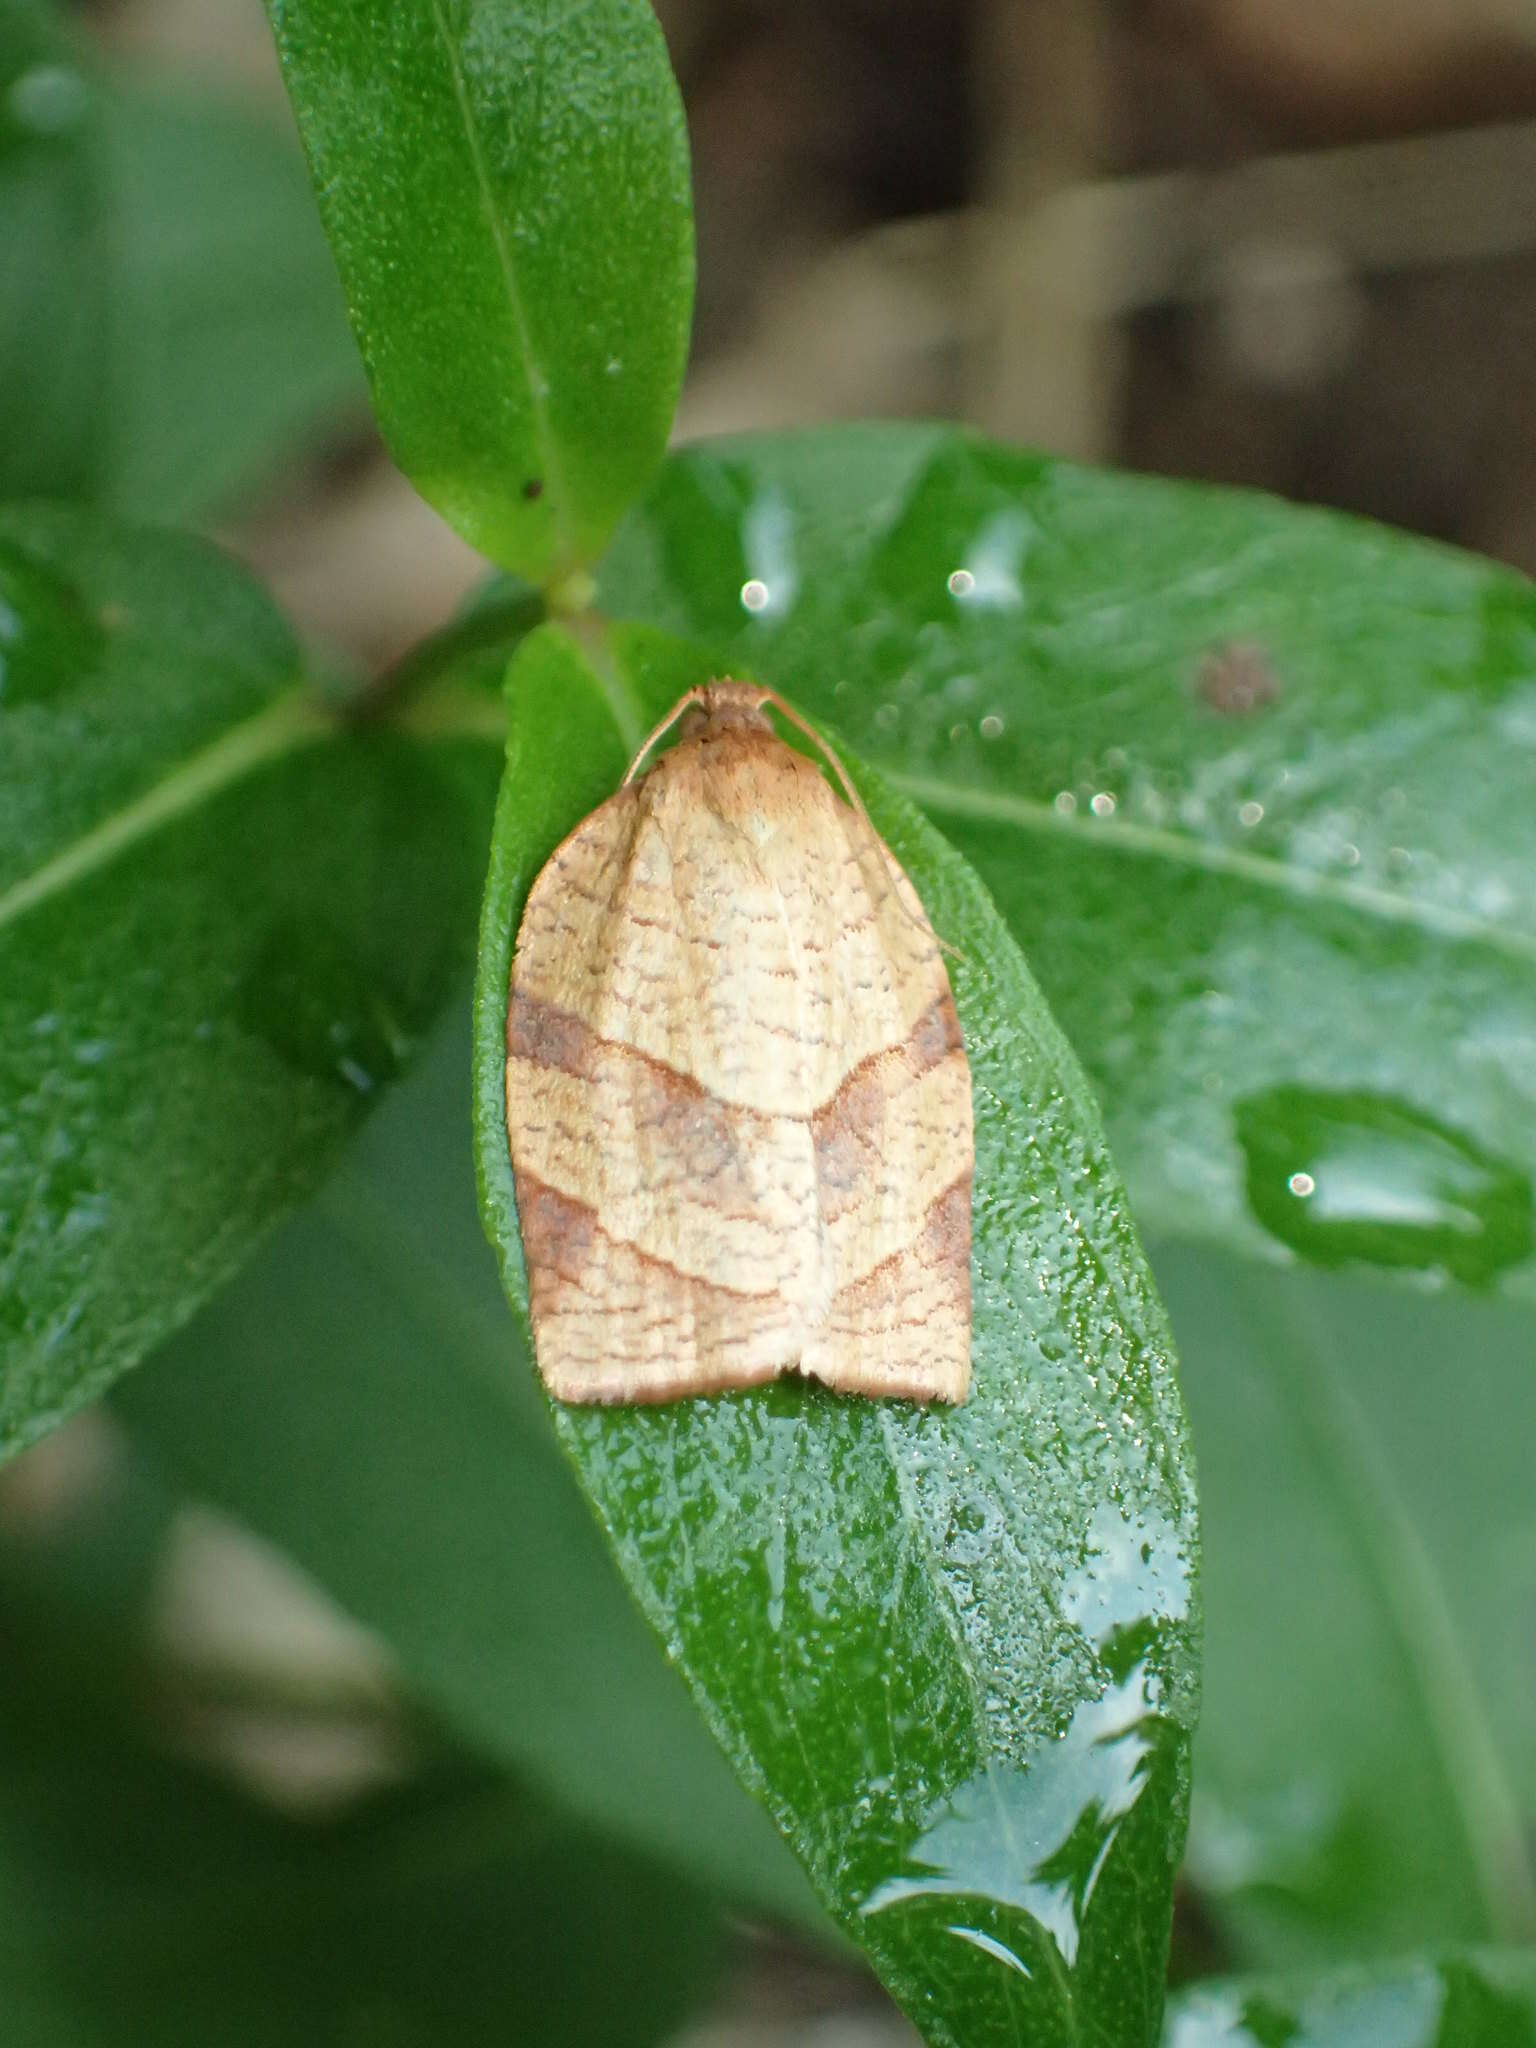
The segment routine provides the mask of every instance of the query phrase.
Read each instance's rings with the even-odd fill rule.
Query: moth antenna
[[[896,900],[909,919],[930,935],[943,953],[963,962],[966,958],[962,951],[941,937],[913,912],[902,895],[897,880],[899,872],[895,860],[876,831],[861,796],[854,786],[834,748],[776,691],[766,686],[758,686],[763,688],[764,701],[771,703],[780,715],[805,735],[831,765],[846,797],[880,853]]]
[[[635,776],[648,753],[687,710],[703,702],[705,691],[703,686],[694,686],[680,697],[647,736],[626,771],[621,787],[628,786]]]

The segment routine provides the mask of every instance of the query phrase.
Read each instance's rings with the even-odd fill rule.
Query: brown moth
[[[962,1402],[969,1388],[972,1111],[968,1062],[941,951],[914,889],[876,833],[828,748],[851,804],[771,727],[766,704],[815,734],[768,688],[723,680],[685,694],[641,750],[622,786],[561,844],[533,884],[517,937],[507,1027],[506,1112],[538,1365],[553,1395],[570,1402],[656,1402],[754,1385],[794,1370],[847,1393]],[[648,749],[687,711],[681,739],[637,776]]]

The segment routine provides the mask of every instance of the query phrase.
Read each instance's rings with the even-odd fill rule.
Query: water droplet
[[[1246,828],[1253,828],[1263,820],[1264,808],[1261,802],[1251,800],[1241,804],[1238,815],[1240,824]]]
[[[1077,811],[1077,797],[1071,790],[1063,789],[1057,793],[1053,801],[1054,808],[1061,816],[1071,816]]]
[[[1517,1166],[1490,1153],[1449,1126],[1392,1098],[1365,1092],[1324,1093],[1283,1086],[1248,1098],[1235,1107],[1237,1134],[1246,1157],[1248,1199],[1255,1215],[1276,1237],[1313,1262],[1330,1267],[1356,1261],[1389,1267],[1442,1271],[1469,1285],[1487,1284],[1502,1269],[1528,1256],[1534,1247],[1531,1181]]]
[[[1146,1665],[1138,1665],[1125,1679],[1077,1708],[1062,1735],[1041,1745],[1024,1769],[989,1768],[960,1786],[936,1811],[904,1855],[905,1870],[875,1886],[859,1908],[864,1917],[900,1908],[908,1913],[938,1904],[946,1926],[954,1925],[943,1902],[963,1898],[974,1909],[967,1918],[985,1917],[989,1953],[1022,1972],[1075,1964],[1096,1887],[1116,1833],[1151,1779],[1154,1755],[1171,1725],[1152,1711]]]
[[[1034,531],[1033,523],[1015,508],[1009,508],[986,521],[967,551],[966,564],[953,570],[946,580],[950,595],[975,609],[1013,609],[1022,603],[1021,574],[1023,561]]]
[[[1189,1570],[1174,1528],[1154,1513],[1132,1517],[1107,1500],[1097,1504],[1088,1531],[1084,1558],[1064,1583],[1061,1610],[1101,1649],[1116,1635],[1148,1622],[1180,1620],[1188,1613]]]
[[[418,1024],[384,972],[371,969],[342,936],[325,928],[287,925],[275,930],[241,985],[239,1011],[242,1024],[264,1039],[287,1064],[303,1073],[342,1085],[362,1096],[396,1076],[415,1043]]]
[[[1004,720],[999,714],[986,714],[979,723],[979,731],[982,738],[989,740],[999,737],[1004,730]]]
[[[781,1519],[773,1525],[765,1555],[769,1594],[767,1618],[770,1627],[776,1634],[783,1627],[787,1536],[785,1524]]]
[[[749,573],[741,593],[742,605],[755,614],[767,613],[779,617],[787,613],[794,603],[800,581],[795,552],[793,514],[782,493],[771,489],[754,498],[743,511],[741,526],[742,559]]]
[[[951,1924],[946,1931],[969,1943],[1010,1969],[1027,1978],[1033,1977],[1033,1973],[1026,1964],[1003,1943],[981,1930],[958,1924]]]
[[[1345,843],[1340,852],[1340,858],[1344,865],[1351,868],[1359,865],[1361,858],[1361,853],[1359,847],[1352,843]]]
[[[104,633],[76,588],[46,563],[6,541],[0,540],[0,708],[41,699],[88,677],[104,646]]]
[[[1090,801],[1090,809],[1095,816],[1102,818],[1112,816],[1117,809],[1117,800],[1112,793],[1101,791],[1093,795]]]

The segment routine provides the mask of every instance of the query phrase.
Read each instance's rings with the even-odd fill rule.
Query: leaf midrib
[[[568,503],[554,434],[543,394],[547,386],[533,342],[532,331],[494,189],[462,63],[462,52],[444,15],[442,0],[430,0],[433,24],[444,53],[460,115],[484,215],[496,254],[509,312],[524,365],[532,427],[554,520],[557,558],[564,564],[569,550]],[[536,80],[541,89],[543,73],[540,65]]]
[[[887,780],[927,811],[1043,835],[1050,834],[1113,853],[1156,860],[1245,883],[1297,901],[1321,901],[1375,920],[1458,942],[1480,943],[1526,965],[1536,965],[1536,937],[1457,909],[1165,830],[1116,819],[1088,820],[1058,812],[1053,805],[1004,792],[973,789],[878,762]]]
[[[14,924],[249,776],[313,744],[345,740],[345,727],[302,687],[294,686],[277,697],[258,714],[229,729],[198,752],[177,763],[149,787],[100,820],[0,894],[0,938]],[[428,741],[458,738],[496,742],[504,735],[505,715],[497,700],[468,692],[444,691],[406,706],[389,728]]]

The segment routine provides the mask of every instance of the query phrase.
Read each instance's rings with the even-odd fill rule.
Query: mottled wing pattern
[[[915,894],[867,825],[770,727],[735,724],[685,740],[585,821],[553,855],[531,891],[518,938],[508,1019],[507,1116],[539,1367],[557,1397],[579,1401],[659,1400],[756,1384],[795,1366],[844,1391],[963,1400],[969,1381],[971,1109],[968,1067],[941,957]]]

